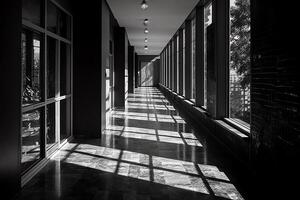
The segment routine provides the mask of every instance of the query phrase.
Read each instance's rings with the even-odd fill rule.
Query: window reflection
[[[22,18],[25,20],[27,20],[37,25],[41,25],[41,1],[39,0],[22,0]]]
[[[60,103],[60,139],[61,141],[69,137],[70,135],[70,122],[71,124],[70,116],[71,108],[70,99],[65,99],[67,100],[62,100]]]
[[[48,2],[48,6],[47,25],[47,29],[52,32],[57,34],[65,38],[66,38],[70,39],[71,25],[71,17],[61,10],[55,5],[49,1]]]
[[[59,35],[61,35],[61,36],[69,39],[70,38],[70,34],[71,26],[70,28],[71,21],[70,17],[65,13],[63,11],[59,10]]]
[[[47,61],[47,98],[50,98],[55,97],[55,92],[56,70],[56,42],[57,44],[56,40],[50,37],[48,37],[47,44],[47,52],[48,56]]]
[[[56,132],[55,129],[55,103],[52,104],[48,105],[47,105],[46,109],[47,119],[47,129],[46,134],[47,148],[51,147],[56,141],[55,132]]]
[[[70,94],[70,78],[71,74],[70,69],[71,62],[70,61],[70,47],[68,44],[61,42],[60,49],[60,64],[60,94],[61,96],[65,95]]]
[[[58,31],[57,25],[58,21],[57,19],[58,15],[58,10],[54,4],[49,1],[48,0],[47,9],[47,29],[52,32],[55,33],[59,32]]]
[[[22,144],[22,155],[21,164],[22,172],[23,172],[31,166],[38,160],[40,159],[40,144],[41,138],[40,140],[41,134],[41,114],[40,110],[35,110],[33,111],[27,112],[22,115],[22,140],[21,138]]]
[[[28,30],[24,30],[22,34],[21,40],[22,42],[21,47],[21,51],[22,59],[21,57],[23,76],[23,92],[22,96],[23,106],[31,105],[37,103],[41,102],[42,98],[41,97],[41,77],[42,72],[41,67],[41,43],[40,39],[38,35]]]

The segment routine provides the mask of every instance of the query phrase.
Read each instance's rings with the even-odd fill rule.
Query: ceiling
[[[167,43],[182,24],[187,17],[198,2],[200,0],[148,0],[148,4],[149,6],[147,10],[141,10],[141,4],[142,0],[107,0],[108,3],[114,15],[118,22],[121,27],[125,27],[129,38],[130,44],[134,46],[136,51],[139,55],[159,55]],[[143,21],[145,18],[149,19],[149,23],[147,27],[149,30],[149,34],[144,33],[145,26],[143,25]],[[149,46],[147,52],[143,49],[145,45]],[[144,41],[147,36],[148,40],[148,44]]]

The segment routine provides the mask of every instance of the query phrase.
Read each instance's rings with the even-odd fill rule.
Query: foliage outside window
[[[26,106],[41,102],[42,97],[41,90],[41,61],[40,59],[41,55],[40,51],[41,43],[37,36],[35,36],[33,32],[25,30],[22,34],[21,51],[21,60],[23,76],[23,91],[22,98],[23,106]]]
[[[234,119],[242,123],[250,123],[250,19],[250,0],[230,0],[230,58],[229,97],[229,117]]]
[[[185,70],[185,29],[183,29],[183,51],[182,49],[183,53],[183,81],[182,79],[183,83],[183,96],[185,96],[186,95],[185,90],[185,75],[186,77],[185,73],[186,75]]]
[[[204,88],[203,95],[204,93],[203,99],[204,97],[204,103],[203,107],[207,108],[207,31],[208,27],[212,24],[212,3],[209,3],[204,9],[204,71],[203,69],[204,77],[204,81],[203,86],[204,84]]]
[[[192,36],[191,43],[192,41],[191,45],[192,51],[191,56],[192,56],[191,60],[192,62],[191,67],[192,65],[191,72],[191,100],[194,101],[195,101],[196,95],[196,62],[195,64],[196,58],[196,39],[196,21],[195,17],[192,21],[191,25],[192,27],[191,32]]]
[[[176,62],[177,73],[176,77],[177,76],[176,80],[177,80],[176,82],[177,86],[177,93],[179,93],[179,83],[180,79],[179,76],[180,78],[179,67],[179,35],[176,36],[176,41],[177,45],[176,48],[177,46],[176,51],[176,56],[177,54],[176,59],[177,57]]]

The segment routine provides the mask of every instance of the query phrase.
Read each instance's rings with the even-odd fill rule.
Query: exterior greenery
[[[230,117],[239,119],[248,123],[250,123],[250,19],[250,0],[231,0],[230,15],[230,81]]]

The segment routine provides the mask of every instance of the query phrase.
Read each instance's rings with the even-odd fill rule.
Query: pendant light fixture
[[[149,7],[146,0],[143,0],[141,4],[141,8],[144,10],[145,10]]]
[[[146,27],[144,30],[145,35],[146,34],[150,33],[149,32],[149,31]]]
[[[143,21],[144,26],[147,26],[149,22],[149,19],[144,19],[144,23]]]

